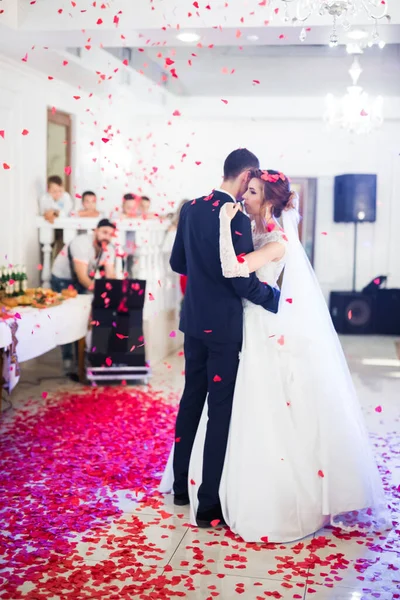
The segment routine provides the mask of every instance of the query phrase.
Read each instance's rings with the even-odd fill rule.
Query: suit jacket
[[[202,197],[184,205],[181,211],[179,223],[170,261],[172,271],[189,276],[181,315],[180,330],[186,334],[201,339],[207,339],[223,343],[242,342],[243,314],[242,297],[274,313],[278,311],[279,291],[264,283],[260,282],[254,273],[248,278],[224,278],[220,261],[219,240],[220,225],[219,220],[220,209],[227,202],[232,202],[231,196],[222,192],[217,191],[207,197]],[[249,218],[239,211],[233,220],[231,226],[233,243],[237,255],[250,253],[254,250],[251,232],[251,224]]]

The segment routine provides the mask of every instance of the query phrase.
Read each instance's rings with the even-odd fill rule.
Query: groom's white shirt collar
[[[227,195],[231,197],[235,204],[237,202],[236,198],[231,194],[225,190],[219,188],[215,188],[214,190],[215,192],[219,192]]]

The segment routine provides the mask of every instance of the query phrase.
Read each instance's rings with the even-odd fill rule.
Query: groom
[[[250,170],[259,168],[259,162],[256,156],[246,149],[237,149],[227,157],[224,166],[224,178],[220,189],[216,189],[208,196],[189,202],[183,206],[170,262],[173,271],[188,276],[180,326],[185,335],[184,347],[185,359],[185,386],[176,422],[174,461],[174,503],[179,506],[189,504],[188,485],[188,474],[191,451],[206,398],[208,393],[208,422],[204,450],[202,482],[198,493],[199,505],[196,519],[199,527],[209,527],[214,520],[224,521],[218,494],[225,456],[232,408],[232,403],[242,341],[243,314],[242,297],[276,314],[278,308],[279,292],[268,285],[260,282],[254,273],[248,278],[225,279],[222,274],[219,247],[219,212],[224,203],[240,200],[247,189]],[[232,221],[232,238],[237,255],[250,253],[253,249],[250,221],[240,210]]]

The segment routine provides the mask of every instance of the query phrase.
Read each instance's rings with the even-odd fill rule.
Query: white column
[[[75,227],[75,229],[69,228],[63,228],[63,242],[66,246],[67,245],[78,235],[78,231]]]
[[[43,288],[44,287],[50,287],[51,271],[51,263],[52,245],[54,242],[54,238],[55,236],[53,227],[49,224],[40,227],[39,232],[39,240],[42,247],[43,256],[41,278]]]

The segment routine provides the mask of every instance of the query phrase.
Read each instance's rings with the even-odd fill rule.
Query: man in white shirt
[[[74,288],[80,293],[87,293],[94,289],[94,281],[97,272],[103,271],[106,278],[111,279],[115,278],[115,250],[111,243],[115,230],[115,225],[107,219],[101,219],[93,233],[83,234],[75,237],[58,255],[53,263],[51,281],[51,286],[54,291],[59,292],[70,287]],[[65,373],[71,374],[73,363],[73,344],[68,344],[61,347]]]
[[[48,190],[40,199],[39,203],[40,209],[40,215],[44,216],[45,219],[51,223],[59,216],[64,217],[69,216],[73,208],[73,203],[70,195],[65,191],[62,179],[58,176],[55,175],[48,178],[47,184]]]

